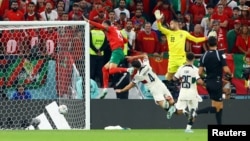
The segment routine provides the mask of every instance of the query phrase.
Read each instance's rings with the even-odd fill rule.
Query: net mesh
[[[61,25],[17,26],[19,25],[11,26],[0,25],[0,35],[1,39],[0,46],[0,90],[1,94],[0,107],[0,128],[15,129],[24,129],[31,125],[30,124],[32,119],[43,113],[51,126],[55,129],[53,118],[48,113],[45,108],[49,104],[54,101],[56,101],[58,105],[65,104],[68,108],[68,113],[64,115],[71,128],[85,128],[85,87],[84,75],[85,73],[84,49],[85,37],[84,35],[85,25]]]

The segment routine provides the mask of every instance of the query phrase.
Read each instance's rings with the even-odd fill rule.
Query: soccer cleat
[[[132,67],[128,68],[127,67],[127,71],[131,76],[133,74],[134,70],[134,68]]]
[[[100,99],[104,99],[108,93],[107,88],[104,88],[100,97]]]
[[[193,133],[194,131],[190,129],[186,129],[185,132],[186,133]]]
[[[170,106],[169,110],[168,108],[167,116],[166,114],[167,119],[171,119],[172,116],[175,112],[176,111],[175,106]]]

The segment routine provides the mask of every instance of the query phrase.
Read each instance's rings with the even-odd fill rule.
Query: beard
[[[46,9],[47,13],[51,13],[52,9],[50,8],[48,8]]]
[[[18,9],[19,8],[15,7],[11,9],[15,12],[19,11],[18,10]]]

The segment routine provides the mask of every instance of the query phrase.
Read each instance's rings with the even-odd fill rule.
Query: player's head
[[[216,47],[217,45],[217,38],[213,36],[210,36],[207,41],[208,46],[211,47]]]
[[[136,69],[142,68],[140,67],[142,66],[140,61],[138,60],[133,60],[131,63],[132,67],[134,67]]]
[[[186,57],[187,61],[192,62],[195,58],[195,57],[194,53],[190,52],[189,51],[186,55]]]
[[[112,25],[111,24],[110,20],[104,20],[102,23],[102,24],[104,27],[108,27]]]
[[[170,22],[170,29],[174,30],[178,30],[179,28],[179,21],[176,19],[172,19]]]

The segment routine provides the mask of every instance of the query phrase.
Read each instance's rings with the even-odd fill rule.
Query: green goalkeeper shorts
[[[123,59],[124,61],[125,55],[124,57],[124,53],[122,49],[123,48],[118,48],[114,50],[113,49],[110,60],[110,61],[108,62],[113,63],[118,65]]]

